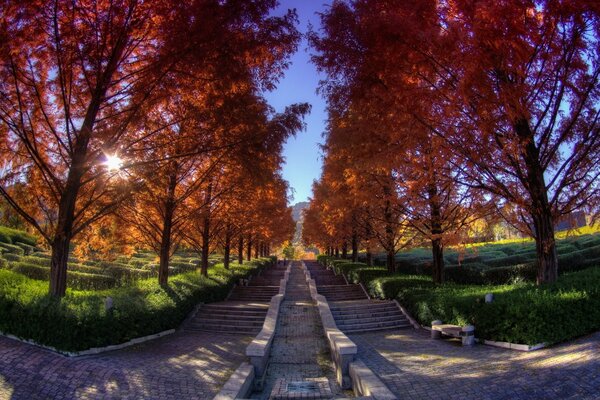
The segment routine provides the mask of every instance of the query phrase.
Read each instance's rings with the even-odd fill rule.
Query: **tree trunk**
[[[348,255],[348,246],[346,241],[344,241],[342,247],[342,257],[343,259],[347,259]]]
[[[394,273],[396,272],[395,259],[395,251],[393,250],[388,250],[387,253],[386,262],[386,266],[389,273]]]
[[[240,234],[239,238],[238,247],[238,264],[242,265],[243,264],[244,254],[243,256],[244,248],[244,243],[243,234]]]
[[[352,236],[352,262],[356,263],[358,260],[358,239],[357,234],[355,231]]]
[[[556,282],[558,275],[558,262],[554,232],[554,224],[551,207],[549,203],[543,169],[540,162],[539,150],[536,145],[534,136],[531,130],[527,119],[521,118],[515,122],[514,128],[519,137],[524,148],[523,155],[527,171],[526,176],[528,190],[532,204],[530,210],[533,221],[538,264],[537,284]]]
[[[339,258],[339,249],[337,246],[335,249],[335,258]]]
[[[254,247],[254,259],[259,258],[259,246],[260,246],[259,242],[257,242]]]
[[[202,236],[202,255],[201,274],[204,276],[208,276],[208,260],[209,256],[210,234],[210,223],[211,215],[210,205],[212,201],[212,181],[208,186],[205,199],[205,205],[206,209],[204,215],[203,227]]]
[[[367,266],[372,266],[373,264],[373,260],[370,245],[370,241],[367,241],[366,256],[366,262]]]
[[[250,261],[252,257],[252,236],[250,235],[248,235],[247,246],[247,260]]]
[[[431,227],[432,259],[433,257],[432,272],[432,279],[434,283],[439,284],[444,283],[444,270],[443,247],[442,237],[443,231],[441,221],[441,211],[439,203],[437,186],[433,182],[430,186],[428,190],[430,209]]]
[[[225,235],[224,256],[224,267],[225,269],[229,269],[230,260],[231,240],[231,225],[228,221],[227,223]]]
[[[52,252],[51,263],[50,290],[50,295],[57,297],[62,297],[66,294],[67,267],[69,252],[70,238],[67,236],[56,236],[51,247]]]
[[[170,254],[171,249],[172,229],[172,224],[175,207],[174,199],[177,182],[177,177],[176,173],[170,174],[167,192],[167,197],[165,201],[165,213],[163,216],[163,228],[161,234],[161,240],[159,256],[159,284],[162,286],[166,286],[168,282]]]

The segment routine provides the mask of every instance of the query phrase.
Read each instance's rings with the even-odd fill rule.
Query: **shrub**
[[[319,254],[316,258],[317,262],[324,266],[328,266],[329,261],[333,258],[333,257],[323,254]]]
[[[366,267],[361,268],[356,268],[352,269],[346,274],[347,278],[350,283],[362,283],[366,286],[374,279],[381,277],[388,274],[387,269],[379,267]]]
[[[2,247],[2,253],[6,254],[7,253],[15,254],[21,256],[25,255],[25,251],[20,246],[16,245],[3,243],[1,247]]]
[[[337,260],[343,262],[336,262],[333,264],[333,268],[337,275],[338,274],[343,274],[347,276],[350,271],[357,268],[364,268],[368,266],[364,263],[356,263],[350,262],[346,260]]]
[[[10,261],[19,261],[22,257],[19,255],[12,253],[5,253],[1,255],[5,260]]]
[[[38,238],[24,231],[18,230],[3,226],[0,226],[0,242],[12,244],[21,243],[26,244],[31,246],[35,246]]]
[[[50,276],[50,267],[44,267],[31,263],[18,261],[11,263],[10,268],[13,272],[19,273],[29,278],[37,280],[49,280]]]
[[[229,271],[217,267],[209,269],[209,275],[206,279],[196,272],[181,274],[170,279],[168,287],[163,289],[154,279],[142,280],[131,286],[98,291],[81,291],[68,289],[65,297],[60,301],[47,296],[48,282],[33,280],[11,271],[0,270],[0,331],[6,332],[66,351],[73,351],[125,342],[133,338],[151,334],[176,327],[199,302],[209,302],[223,300],[234,282],[271,263],[270,259],[261,259],[240,266],[232,265]],[[105,310],[104,301],[107,296],[113,297],[114,310],[108,314]]]
[[[592,268],[561,276],[556,283],[538,287],[533,284],[525,284],[498,286],[465,286],[449,284],[425,289],[421,287],[406,287],[400,290],[398,298],[422,324],[429,325],[432,320],[440,319],[445,322],[462,325],[468,323],[476,325],[476,335],[481,338],[499,341],[530,344],[559,342],[600,329],[600,268]],[[483,303],[484,294],[492,292],[495,296],[494,302],[490,304]]]
[[[416,288],[429,288],[435,286],[429,276],[417,275],[407,275],[395,274],[393,275],[383,276],[371,280],[367,287],[370,296],[374,298],[387,299],[392,299],[396,297],[399,291],[407,287]]]

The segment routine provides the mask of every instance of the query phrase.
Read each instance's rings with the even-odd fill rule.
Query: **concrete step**
[[[234,306],[211,304],[204,304],[201,308],[201,310],[210,310],[211,312],[230,313],[242,313],[247,315],[251,315],[253,314],[258,315],[262,315],[267,313],[268,307],[255,307],[240,305],[242,306]]]
[[[366,300],[362,301],[344,303],[334,304],[330,304],[330,308],[332,312],[352,312],[356,313],[367,312],[374,309],[381,310],[386,309],[395,310],[399,310],[395,302],[391,301],[370,300]]]
[[[371,312],[363,312],[359,313],[349,312],[331,312],[336,320],[353,320],[374,317],[390,317],[394,316],[398,317],[405,317],[398,309],[392,310],[384,310],[380,311],[375,309]]]
[[[231,325],[206,324],[200,325],[194,325],[190,324],[186,329],[188,331],[199,331],[218,332],[235,334],[254,335],[258,333],[263,327],[247,327]]]
[[[253,327],[262,326],[264,322],[264,318],[255,320],[239,320],[235,318],[206,319],[199,316],[190,322],[190,326],[205,325],[205,324],[212,325],[228,325],[232,326]]]
[[[356,332],[370,330],[380,329],[401,328],[408,328],[412,326],[408,321],[402,320],[392,320],[390,321],[372,322],[368,323],[346,324],[348,325],[340,324],[335,323],[341,331],[346,332]]]
[[[194,319],[198,318],[199,319],[208,319],[212,320],[221,319],[228,319],[242,321],[264,321],[265,317],[266,317],[266,313],[261,315],[250,315],[227,313],[229,314],[217,313],[208,313],[200,311],[195,317]]]
[[[334,317],[336,322],[339,326],[362,325],[375,324],[379,323],[396,322],[398,321],[403,322],[408,322],[403,315],[397,316],[373,317],[369,317],[358,319],[338,319]]]

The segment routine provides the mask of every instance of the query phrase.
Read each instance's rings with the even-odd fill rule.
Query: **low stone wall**
[[[244,361],[237,369],[214,398],[214,400],[233,400],[247,397],[252,391],[254,376],[255,378],[254,367],[250,364]]]
[[[350,362],[349,371],[352,382],[353,390],[356,396],[367,396],[370,398],[377,400],[396,400],[397,398],[377,376],[361,361],[355,361],[351,363]]]
[[[348,389],[352,388],[352,382],[349,371],[350,363],[355,359],[357,352],[357,346],[342,332],[337,327],[327,301],[325,297],[317,293],[315,281],[310,278],[310,274],[303,262],[302,264],[309,286],[311,296],[317,305],[326,337],[327,337],[336,372],[337,382],[344,389]]]
[[[246,348],[246,356],[248,356],[252,365],[255,369],[253,374],[259,379],[263,377],[268,363],[271,347],[274,336],[281,302],[283,301],[290,272],[291,264],[288,264],[284,277],[280,282],[280,293],[272,297],[266,317],[261,331]]]

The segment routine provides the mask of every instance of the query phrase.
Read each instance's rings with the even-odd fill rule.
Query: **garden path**
[[[41,348],[0,336],[0,400],[69,399],[211,399],[245,358],[245,348],[253,337],[204,332],[200,333],[183,331],[149,342],[118,351],[87,357],[69,358]]]
[[[364,361],[400,399],[467,399],[490,400],[535,399],[600,399],[600,332],[563,344],[531,352],[523,352],[482,345],[463,347],[457,342],[430,339],[428,330],[410,330],[349,335],[358,346],[358,357]]]

